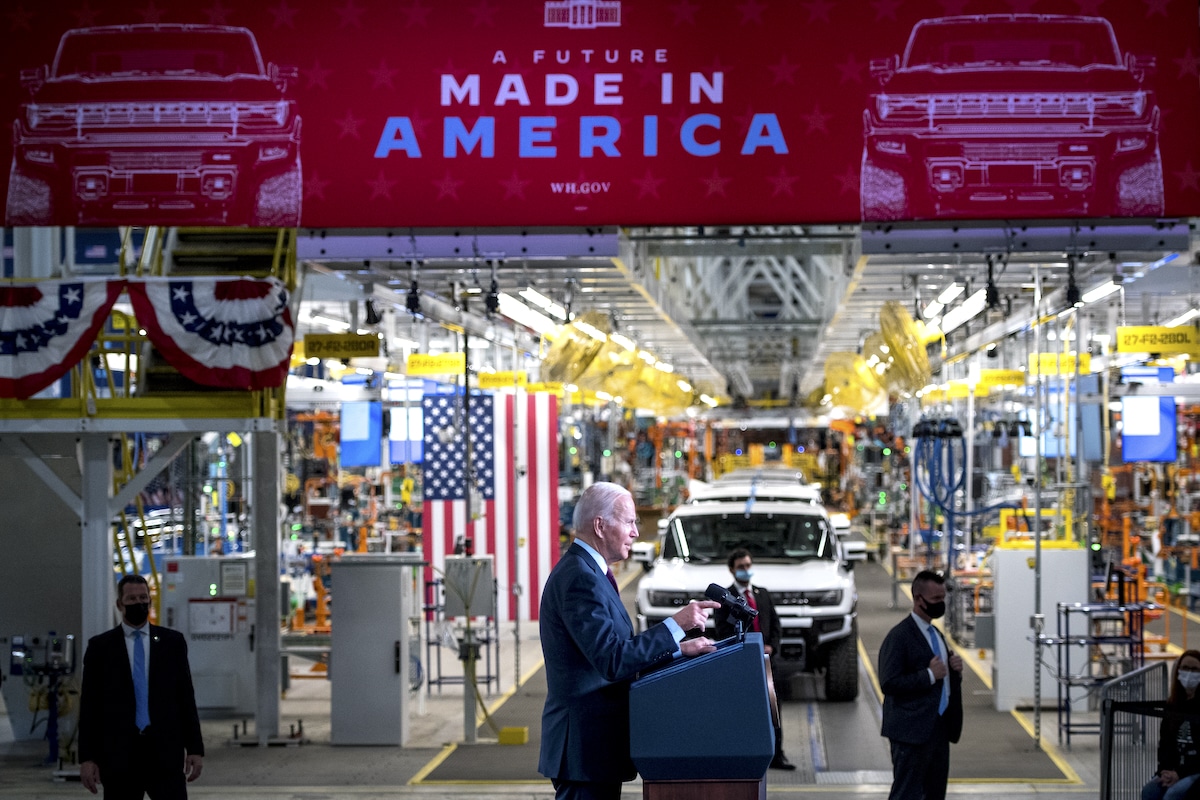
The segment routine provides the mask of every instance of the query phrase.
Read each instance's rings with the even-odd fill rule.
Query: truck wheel
[[[830,645],[828,661],[825,676],[825,698],[830,701],[841,702],[854,700],[858,694],[858,673],[857,628],[855,623],[852,627],[851,635]]]

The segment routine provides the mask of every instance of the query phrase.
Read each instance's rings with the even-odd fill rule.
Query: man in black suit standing
[[[913,612],[890,630],[881,647],[879,658],[879,679],[884,696],[882,734],[889,738],[893,765],[893,783],[889,800],[943,800],[946,794],[949,766],[949,745],[959,741],[963,722],[961,687],[962,659],[950,651],[944,636],[930,623],[944,615],[946,591],[944,577],[926,569],[918,573],[912,583]]]
[[[716,650],[708,638],[684,639],[686,631],[703,630],[714,601],[691,601],[668,619],[636,635],[609,565],[626,560],[639,529],[633,498],[627,490],[613,483],[597,482],[588,487],[580,497],[573,514],[574,541],[551,572],[541,598],[539,623],[548,690],[544,708],[538,770],[553,782],[556,800],[620,800],[622,783],[637,776],[630,754],[629,715],[629,685],[638,673],[677,657],[691,657]]]
[[[84,658],[78,729],[81,782],[94,795],[103,783],[105,800],[141,800],[146,793],[153,800],[182,800],[187,797],[186,785],[201,774],[204,750],[184,637],[174,630],[148,624],[150,594],[146,579],[138,575],[126,575],[118,582],[116,607],[121,612],[122,624],[90,639]]]
[[[782,628],[769,591],[762,587],[752,584],[753,564],[751,553],[742,547],[731,552],[726,561],[735,581],[727,590],[743,598],[750,607],[758,611],[748,630],[762,633],[765,653],[771,658],[773,667],[781,645]],[[713,617],[716,628],[715,635],[718,640],[726,639],[735,634],[736,628],[727,608],[723,606],[714,612]],[[779,718],[775,718],[775,754],[769,768],[792,771],[797,768],[789,762],[782,749],[782,731]]]

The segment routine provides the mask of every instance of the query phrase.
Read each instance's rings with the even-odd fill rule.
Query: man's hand
[[[1159,783],[1164,787],[1171,787],[1179,780],[1179,776],[1177,772],[1173,770],[1162,770],[1159,774]]]
[[[678,611],[672,617],[684,632],[704,628],[711,609],[720,608],[720,603],[710,600],[696,601],[694,600]]]
[[[202,756],[189,754],[185,759],[184,772],[187,777],[187,782],[191,782],[195,780],[201,775],[203,760]]]
[[[100,782],[100,771],[97,763],[93,761],[84,761],[80,766],[80,777],[82,785],[92,794],[96,794]]]
[[[711,652],[716,650],[715,643],[711,640],[705,637],[699,637],[694,639],[686,639],[680,642],[680,649],[684,657],[692,657]]]
[[[956,653],[951,652],[949,659],[949,668],[957,672],[962,672],[963,664],[961,657]]]
[[[936,656],[929,662],[929,667],[936,681],[945,678],[947,674],[947,667],[941,656]]]

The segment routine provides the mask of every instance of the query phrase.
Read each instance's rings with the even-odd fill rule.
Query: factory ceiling
[[[1115,324],[1161,324],[1200,304],[1200,267],[1196,266],[1194,237],[1187,220],[1003,224],[651,228],[302,231],[298,247],[305,280],[302,298],[309,307],[357,327],[365,324],[365,299],[390,312],[389,330],[412,342],[414,329],[438,322],[472,331],[471,320],[506,333],[496,339],[536,353],[536,335],[485,312],[493,278],[499,292],[520,299],[529,289],[573,314],[597,310],[608,317],[610,331],[628,337],[703,391],[743,400],[799,398],[823,386],[825,360],[834,352],[859,352],[866,337],[880,328],[879,313],[886,301],[897,301],[917,318],[953,284],[946,312],[988,287],[990,272],[997,302],[947,335],[946,356],[1028,325],[1040,295],[1043,314],[1059,311],[1071,276],[1082,294],[1112,278],[1124,289],[1081,309],[1095,321],[1091,329],[1110,333]],[[418,318],[405,309],[414,280],[423,303]]]

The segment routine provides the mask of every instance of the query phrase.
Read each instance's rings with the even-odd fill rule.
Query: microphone
[[[749,607],[745,600],[739,596],[730,594],[725,588],[715,583],[710,583],[705,592],[705,598],[719,603],[731,616],[748,624],[758,615],[758,610]]]

